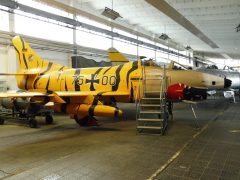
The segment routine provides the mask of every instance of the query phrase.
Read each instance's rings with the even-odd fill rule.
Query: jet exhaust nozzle
[[[232,85],[232,81],[226,78],[224,78],[224,88],[228,88]]]

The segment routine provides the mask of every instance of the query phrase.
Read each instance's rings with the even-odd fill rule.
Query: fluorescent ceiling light
[[[113,20],[118,19],[116,18],[121,17],[119,13],[115,11],[114,10],[107,7],[106,6],[103,12],[102,11],[102,15],[103,15]]]
[[[161,34],[159,37],[160,39],[165,40],[170,39],[168,35],[166,34]]]

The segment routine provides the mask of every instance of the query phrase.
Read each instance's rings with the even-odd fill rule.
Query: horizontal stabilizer
[[[130,61],[122,54],[117,50],[114,48],[109,48],[108,51],[109,60],[112,62],[125,62],[125,63]]]
[[[30,97],[39,96],[47,96],[47,94],[39,92],[1,92],[0,94],[0,98],[22,98],[26,97],[26,98]]]
[[[39,72],[35,72],[27,71],[28,72],[16,73],[0,73],[0,76],[10,76],[23,75],[35,75],[39,74]]]

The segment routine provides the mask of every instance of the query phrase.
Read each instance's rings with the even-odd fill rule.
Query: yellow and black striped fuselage
[[[73,69],[75,68],[69,68],[52,63],[46,64],[44,68],[41,68],[39,75],[25,75],[17,77],[18,82],[18,86],[20,89],[29,90],[34,89],[50,91],[78,91],[87,92],[96,91],[101,93],[114,91],[119,92],[129,92],[129,97],[122,98],[118,97],[116,99],[117,101],[126,102],[132,102],[135,98],[137,91],[138,81],[141,76],[142,70],[141,62],[139,61],[132,62],[126,63],[122,65],[109,67],[85,68]]]

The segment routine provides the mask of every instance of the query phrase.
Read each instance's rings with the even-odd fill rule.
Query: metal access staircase
[[[159,134],[163,135],[164,134],[168,124],[168,117],[169,117],[167,109],[167,101],[166,97],[167,87],[167,80],[165,68],[164,66],[163,73],[159,72],[159,70],[153,71],[151,71],[151,73],[145,71],[145,69],[143,66],[143,71],[142,86],[138,86],[142,88],[142,98],[140,98],[136,101],[137,111],[136,115],[137,123],[137,132],[140,134]]]

